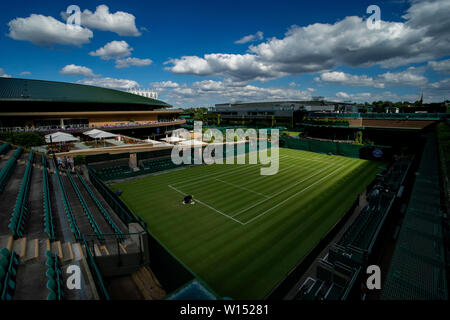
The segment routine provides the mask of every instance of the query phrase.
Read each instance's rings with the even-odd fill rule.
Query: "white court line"
[[[240,171],[244,169],[255,168],[256,165],[259,165],[257,164],[233,164],[239,166],[243,166],[242,168],[238,168],[231,170],[228,171],[224,173],[220,173],[220,172],[207,175],[203,175],[197,178],[190,179],[186,181],[182,181],[171,184],[173,185],[182,185],[186,184],[193,185],[199,183],[204,182],[204,178],[209,177],[213,177],[213,178],[222,176],[234,173],[238,171]],[[191,183],[191,181],[197,181],[199,182]],[[226,165],[228,164],[224,164],[222,165]],[[286,157],[288,156],[283,156]]]
[[[266,199],[256,203],[253,205],[247,208],[240,211],[233,215],[233,217],[237,216],[258,205],[278,195],[307,180],[308,180],[313,177],[330,168],[332,167],[330,166],[328,166],[321,170],[308,177],[301,180],[290,186],[285,188]]]
[[[244,223],[244,225],[249,223],[255,220],[281,205],[287,201],[291,199],[301,193],[315,185],[325,179],[346,167],[348,165],[345,165],[334,171],[326,176],[318,180],[312,184],[298,192],[274,206],[264,212],[253,218]],[[234,214],[233,218],[235,216]]]
[[[329,165],[330,161],[326,161],[313,159],[303,158],[294,157],[286,156],[289,158],[293,159],[297,159],[309,161],[313,161],[327,163],[328,163]]]
[[[218,179],[214,179],[217,181],[233,186],[240,189],[245,190],[249,192],[257,194],[266,198],[268,198],[268,196],[258,192],[252,190],[235,184],[225,181]]]
[[[190,185],[199,183],[200,182],[204,182],[204,178],[209,177],[217,177],[221,176],[226,175],[240,171],[244,169],[249,169],[250,167],[247,165],[242,165],[242,167],[230,170],[224,173],[218,172],[207,175],[202,175],[199,177],[187,180],[188,181],[183,181],[177,182],[171,185],[187,184],[191,184]],[[201,181],[197,182],[191,183],[192,181],[196,181],[199,180]],[[251,168],[254,168],[253,165]]]
[[[220,214],[242,225],[245,225],[242,222],[222,212],[207,204],[203,202],[198,199],[193,200],[203,205]],[[170,185],[168,185],[168,187],[179,193],[183,195],[185,195],[187,194]]]
[[[279,170],[277,174],[278,174],[287,170],[288,169],[293,167],[296,166],[302,165],[302,169],[305,168],[312,168],[306,164],[302,163],[295,163],[291,165],[290,165]],[[248,185],[265,178],[277,176],[275,175],[271,176],[261,176],[250,181],[241,185],[241,186],[245,186]],[[291,161],[290,163],[292,163]]]
[[[279,205],[279,204],[273,207],[259,215],[244,223],[239,220],[234,218],[237,215],[250,209],[259,204],[264,202],[289,189],[311,178],[332,167],[333,166],[328,166],[322,170],[292,185],[267,198],[266,200],[263,200],[250,207],[245,209],[245,210],[231,216],[222,212],[222,211],[218,210],[211,206],[203,202],[198,199],[194,199],[201,204],[222,215],[240,224],[241,225],[245,225],[249,223],[258,218]],[[315,184],[326,178],[336,172],[334,172],[321,179],[309,186],[297,193],[292,196],[294,196],[300,193],[309,188]],[[185,195],[186,193],[179,190],[171,185],[167,186],[180,194]],[[233,173],[241,169],[237,169],[226,173],[222,175]],[[342,165],[337,171],[338,171],[347,165]],[[290,199],[291,197],[283,201],[284,202]],[[210,176],[212,175],[214,176],[215,174],[208,175]],[[283,157],[288,157],[287,155]],[[207,177],[204,176],[200,178]],[[195,181],[196,179],[192,179]],[[296,159],[298,158],[293,158]]]

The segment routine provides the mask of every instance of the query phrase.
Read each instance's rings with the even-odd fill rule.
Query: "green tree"
[[[359,145],[362,145],[363,143],[363,135],[362,131],[357,131],[356,134],[355,139],[355,143]]]

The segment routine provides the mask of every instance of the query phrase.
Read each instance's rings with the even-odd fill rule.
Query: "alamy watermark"
[[[267,129],[247,129],[244,133],[244,129],[227,129],[225,138],[220,130],[212,128],[203,132],[202,122],[194,122],[194,139],[191,141],[191,135],[189,131],[185,129],[178,129],[172,135],[172,137],[181,139],[183,141],[190,141],[189,144],[179,144],[174,146],[171,156],[172,162],[177,165],[184,164],[235,164],[235,159],[237,164],[258,164],[266,165],[260,168],[260,175],[274,175],[278,173],[279,165],[279,129],[270,129],[270,135]],[[212,142],[203,148],[205,140]],[[270,149],[268,145],[270,141]]]
[[[372,14],[366,21],[366,25],[369,30],[379,30],[381,27],[381,10],[379,6],[375,5],[371,5],[367,7],[366,13],[368,14]]]

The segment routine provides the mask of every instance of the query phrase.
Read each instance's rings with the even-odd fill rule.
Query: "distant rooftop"
[[[0,101],[19,102],[56,102],[102,104],[112,104],[135,105],[164,108],[171,107],[171,105],[159,100],[125,92],[123,91],[92,86],[71,83],[37,80],[22,79],[14,78],[0,78]]]
[[[347,105],[355,103],[343,102],[336,102],[321,100],[315,99],[317,100],[289,100],[267,101],[256,101],[242,102],[240,101],[232,103],[224,103],[214,105],[217,107],[233,106],[231,107],[246,106],[268,105],[287,106],[292,104],[305,105],[313,106],[316,105],[320,106],[327,105]]]

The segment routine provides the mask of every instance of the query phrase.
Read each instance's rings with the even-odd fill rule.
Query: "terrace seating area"
[[[28,200],[31,182],[31,174],[33,167],[34,155],[33,151],[31,151],[28,159],[25,171],[16,201],[13,213],[8,226],[11,232],[14,237],[23,237],[25,224],[29,214]]]
[[[122,165],[119,165],[115,166],[107,167],[96,170],[96,172],[101,179],[104,180],[121,179],[126,178],[132,175],[133,173],[129,166]]]
[[[124,129],[128,129],[144,127],[148,127],[167,126],[183,124],[185,123],[185,119],[174,119],[172,120],[165,120],[146,122],[138,122],[120,123],[105,125],[76,125],[66,126],[63,128],[60,126],[54,126],[32,127],[0,127],[0,131],[15,132],[32,132],[45,134],[62,130],[72,132],[81,132],[87,129],[99,129],[103,130]]]
[[[442,213],[440,209],[440,189],[438,155],[435,134],[429,134],[426,143],[406,213],[400,230],[389,270],[383,288],[381,298],[385,300],[448,300],[444,243],[444,237],[442,223]]]
[[[5,166],[1,169],[0,174],[0,193],[3,192],[9,179],[11,176],[16,165],[16,163],[23,151],[23,150],[20,146],[14,153],[13,155],[8,161]]]
[[[49,293],[46,300],[62,300],[64,296],[63,287],[63,282],[61,266],[61,262],[57,254],[54,254],[50,251],[46,251],[47,260],[46,263],[47,268],[46,275],[47,279],[48,279],[46,287],[48,289]]]
[[[140,167],[145,173],[151,173],[172,169],[180,166],[175,164],[174,164],[171,159],[172,158],[164,158],[166,159],[149,160],[141,162]]]
[[[10,145],[5,144],[3,156],[0,160],[2,172],[8,173],[9,179],[5,179],[4,190],[0,195],[2,206],[0,213],[0,276],[0,300],[27,300],[31,299],[46,300],[80,299],[80,292],[70,291],[64,292],[62,284],[65,279],[64,269],[71,263],[77,263],[83,270],[83,276],[87,272],[93,274],[95,280],[89,284],[84,282],[82,297],[96,299],[90,286],[98,287],[102,282],[102,275],[96,265],[97,257],[109,256],[113,259],[117,259],[116,255],[130,255],[132,262],[149,261],[135,258],[143,255],[141,246],[129,234],[128,224],[137,221],[131,212],[123,213],[123,205],[103,196],[90,180],[85,178],[82,172],[59,171],[53,161],[49,161],[43,154],[37,157],[34,151],[29,152],[19,148],[12,150]],[[106,297],[103,284],[101,297]],[[98,182],[98,186],[108,187]],[[80,261],[86,259],[87,265]],[[85,277],[83,281],[92,281]],[[88,259],[89,254],[94,258]]]
[[[7,143],[3,143],[0,147],[0,155],[2,155],[9,151],[11,147],[11,145],[10,144],[6,142]]]
[[[305,290],[307,283],[305,282],[300,291],[296,294],[296,299],[309,300],[313,299],[326,300],[343,300],[347,299],[355,284],[359,274],[366,267],[385,220],[390,212],[398,190],[403,182],[410,167],[410,159],[406,158],[397,160],[390,168],[379,175],[374,185],[367,198],[368,204],[363,207],[355,219],[339,239],[331,246],[326,255],[317,262],[316,269],[316,279],[311,280],[321,283],[322,288],[327,288],[326,294],[320,291]]]
[[[53,220],[53,214],[51,202],[51,194],[49,176],[47,165],[47,161],[44,155],[42,155],[42,161],[41,159],[42,164],[43,186],[43,198],[44,220],[44,230],[50,240],[52,241],[56,240],[55,227]]]
[[[90,187],[86,182],[82,176],[77,172],[78,179],[79,179],[87,191],[97,207],[103,216],[114,231],[115,233],[119,235],[119,239],[122,239],[123,232],[122,231],[117,225],[111,217],[107,211],[95,195],[91,188]]]
[[[61,195],[63,203],[64,209],[66,213],[71,230],[74,235],[75,239],[78,241],[82,239],[82,236],[79,228],[74,216],[74,214],[68,198],[67,193],[62,180],[59,170],[56,169],[55,171],[58,183],[59,188]]]
[[[16,280],[17,270],[19,262],[17,255],[14,251],[10,252],[8,249],[4,248],[0,250],[0,300],[12,300],[13,295],[16,287]]]

